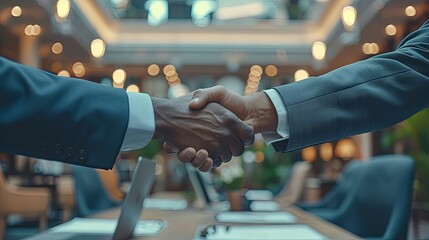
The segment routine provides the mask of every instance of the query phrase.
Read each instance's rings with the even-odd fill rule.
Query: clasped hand
[[[257,93],[247,96],[242,96],[220,86],[216,86],[211,88],[199,90],[186,96],[172,100],[153,98],[155,112],[156,128],[154,138],[164,142],[164,150],[170,154],[177,154],[180,161],[191,164],[202,171],[209,171],[213,166],[217,167],[223,162],[228,162],[232,156],[238,156],[242,154],[245,146],[253,144],[255,133],[274,131],[277,126],[277,112],[265,93]]]

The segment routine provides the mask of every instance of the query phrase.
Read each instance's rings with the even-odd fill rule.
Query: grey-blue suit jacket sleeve
[[[288,114],[288,121],[290,132],[289,139],[274,144],[275,150],[289,151],[362,133],[381,129],[404,120],[419,111],[429,106],[429,20],[420,29],[406,37],[395,51],[379,55],[338,69],[318,77],[313,77],[300,82],[280,86],[275,88],[280,94],[285,104]]]
[[[112,167],[119,152],[128,124],[129,111],[128,98],[125,91],[82,80],[61,77],[36,69],[28,67],[0,58],[0,152],[5,152],[93,167],[107,169]]]

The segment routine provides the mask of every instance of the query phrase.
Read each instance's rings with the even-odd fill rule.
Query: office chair
[[[72,172],[74,179],[75,191],[74,191],[76,207],[76,216],[83,217],[89,215],[94,214],[100,211],[115,207],[120,205],[121,201],[112,198],[106,190],[101,179],[99,175],[95,169],[85,167],[77,166],[72,166]]]
[[[121,201],[125,199],[125,194],[123,190],[121,189],[119,176],[115,167],[112,168],[114,169],[109,170],[99,169],[95,169],[98,174],[100,178],[103,185],[111,198],[117,201]]]
[[[4,179],[3,170],[0,164],[0,239],[3,239],[5,233],[6,221],[8,214],[37,214],[39,218],[39,229],[42,230],[46,228],[47,224],[47,213],[50,201],[50,194],[48,189],[44,188],[36,188],[20,187],[8,185],[6,180]]]
[[[302,161],[295,163],[292,167],[289,177],[284,187],[278,195],[274,197],[277,202],[283,206],[285,206],[293,204],[300,200],[301,200],[304,190],[307,177],[311,169],[311,165],[309,163]]]
[[[350,191],[354,182],[354,175],[357,171],[359,169],[358,165],[361,164],[361,161],[354,160],[356,161],[350,161],[346,166],[342,174],[341,178],[333,188],[332,190],[328,192],[326,196],[320,200],[316,202],[309,203],[305,202],[299,202],[294,205],[302,209],[310,212],[315,215],[325,218],[323,215],[324,213],[328,213],[337,209],[341,204],[347,195]]]
[[[340,226],[357,235],[366,239],[406,239],[411,207],[412,193],[412,187],[415,171],[414,161],[410,157],[402,155],[385,155],[387,156],[375,157],[369,161],[356,165],[353,175],[353,182],[350,191],[335,211],[322,213],[324,218]]]
[[[275,196],[268,190],[250,190],[245,193],[245,203],[246,209],[248,208],[252,211],[275,211],[279,210],[281,206],[289,206],[295,203],[301,199],[303,195],[305,187],[306,180],[309,173],[311,169],[311,165],[309,163],[302,161],[293,164],[284,185],[277,195]],[[274,204],[271,200],[275,200]]]

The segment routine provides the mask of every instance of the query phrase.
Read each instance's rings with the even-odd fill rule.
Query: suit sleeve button
[[[49,144],[47,141],[43,141],[42,144],[41,151],[44,153],[48,152]]]
[[[75,156],[75,149],[72,147],[67,147],[65,156],[69,159],[73,159]]]
[[[79,159],[81,162],[86,161],[87,157],[87,155],[88,155],[86,150],[80,150],[79,153]]]
[[[63,147],[61,144],[56,144],[54,147],[54,153],[57,155],[62,155],[63,153],[64,148]]]

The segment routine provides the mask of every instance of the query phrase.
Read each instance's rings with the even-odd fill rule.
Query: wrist
[[[166,99],[151,97],[152,102],[154,111],[155,125],[155,129],[153,139],[161,141],[165,141],[165,133],[169,125],[167,121],[167,117],[164,115],[169,111],[168,106],[169,108],[168,100]]]
[[[272,102],[268,96],[263,92],[259,92],[252,94],[245,97],[247,102],[251,109],[249,112],[249,116],[248,118],[253,124],[254,129],[255,133],[272,132],[277,130],[278,120],[277,112]]]

